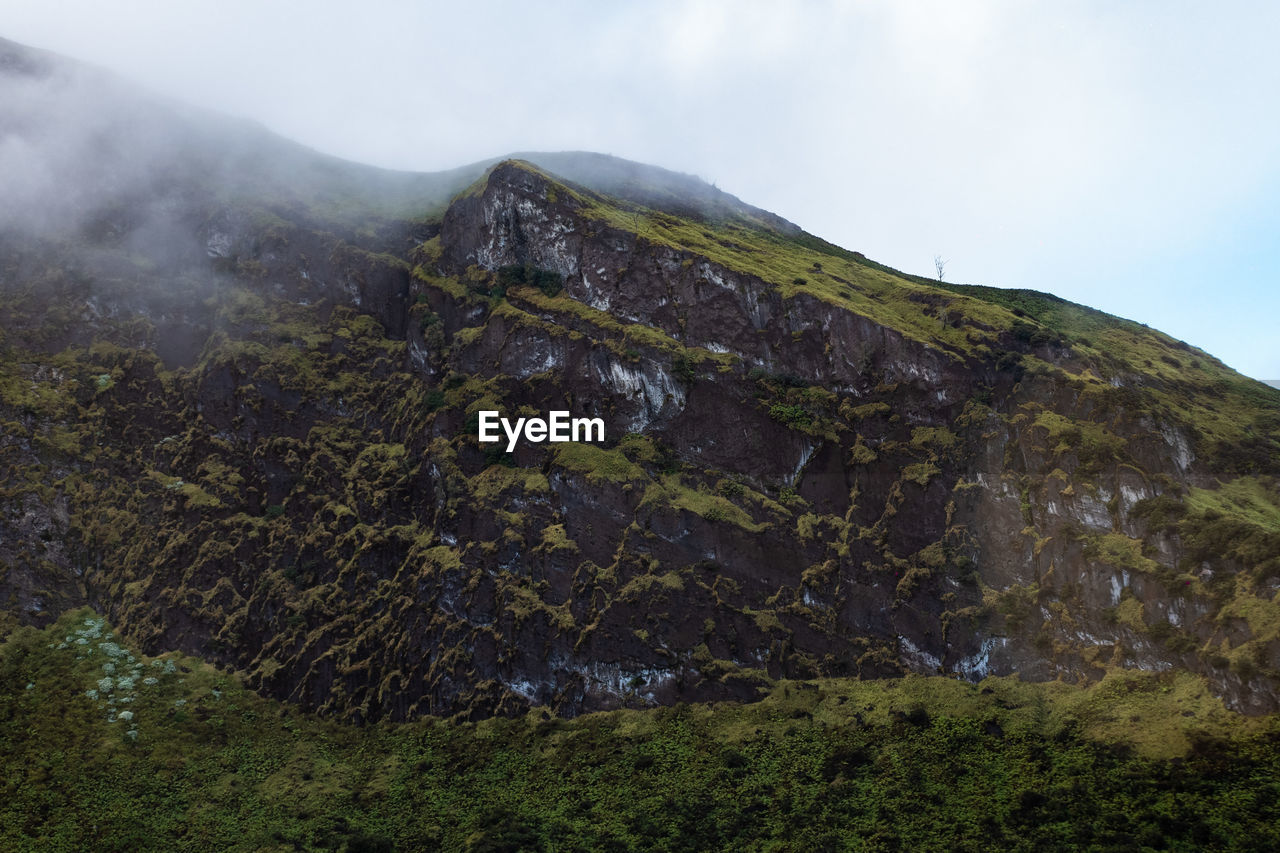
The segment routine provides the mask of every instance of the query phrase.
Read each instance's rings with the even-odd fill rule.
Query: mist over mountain
[[[380,170],[327,157],[240,121],[157,100],[93,69],[6,41],[0,48],[0,346],[0,591],[13,680],[81,679],[103,648],[106,687],[76,686],[46,697],[90,732],[151,712],[177,744],[214,716],[231,677],[240,703],[285,718],[295,710],[350,724],[565,718],[709,703],[791,702],[793,688],[814,696],[794,717],[855,726],[847,697],[908,683],[950,698],[1029,689],[1091,691],[1061,730],[1113,734],[1109,689],[1157,693],[1165,759],[1241,714],[1259,718],[1280,710],[1280,391],[1231,371],[1211,355],[1149,328],[1035,291],[956,285],[902,274],[688,176],[589,152],[522,153],[428,175]],[[478,442],[480,411],[535,417],[558,409],[605,423],[604,442]],[[887,725],[928,726],[941,707],[871,697],[864,710]],[[181,661],[204,703],[194,719],[161,660]],[[154,658],[164,709],[142,688],[144,657]],[[846,778],[862,760],[847,755],[817,776]],[[981,736],[1004,740],[995,715]]]

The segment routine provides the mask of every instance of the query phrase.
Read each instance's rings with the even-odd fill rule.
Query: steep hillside
[[[1235,374],[1210,356],[1148,328],[1035,292],[946,285],[900,274],[686,177],[590,154],[541,155],[434,175],[393,174],[332,160],[219,118],[173,111],[79,69],[4,44],[0,62],[16,152],[40,161],[48,182],[23,187],[26,215],[8,218],[0,242],[0,559],[5,631],[91,605],[148,655],[177,650],[238,671],[259,693],[351,721],[521,714],[534,705],[568,717],[598,709],[763,696],[778,679],[881,678],[909,673],[1095,682],[1121,670],[1188,671],[1234,710],[1275,712],[1280,646],[1280,392]],[[476,440],[480,409],[528,415],[560,408],[605,421],[605,443],[521,444],[511,454]],[[86,101],[131,104],[70,122],[40,104]]]

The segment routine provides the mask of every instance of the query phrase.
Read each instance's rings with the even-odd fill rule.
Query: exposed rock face
[[[87,599],[150,651],[177,648],[239,668],[267,693],[353,719],[518,712],[532,703],[567,715],[624,704],[751,696],[764,678],[914,672],[1090,679],[1108,665],[1200,670],[1235,708],[1274,711],[1276,639],[1212,578],[1249,578],[1251,600],[1269,605],[1275,581],[1230,558],[1187,565],[1179,532],[1150,512],[1217,473],[1186,424],[1131,395],[1144,378],[1113,371],[1109,383],[1090,373],[1097,365],[1068,342],[1020,337],[1004,309],[897,278],[855,256],[796,242],[790,229],[767,232],[782,261],[726,262],[765,251],[736,232],[639,208],[609,215],[606,201],[520,163],[504,163],[450,205],[439,224],[390,224],[364,241],[279,206],[268,218],[227,204],[184,221],[203,258],[187,291],[201,300],[146,301],[147,290],[114,278],[64,287],[77,328],[53,328],[51,306],[11,287],[7,344],[49,360],[70,344],[113,343],[61,354],[64,384],[50,391],[38,374],[8,362],[2,410],[11,502],[0,531],[10,609],[26,622]],[[606,420],[604,446],[523,444],[509,456],[474,441],[478,408],[528,413],[562,409]],[[7,265],[20,279],[57,247],[8,246]],[[672,238],[688,226],[703,246]],[[530,285],[529,270],[561,288]]]
[[[1211,605],[1085,553],[1091,537],[1117,538],[1131,548],[1146,534],[1146,525],[1130,516],[1135,505],[1167,490],[1153,480],[1195,481],[1197,469],[1184,428],[1102,410],[1096,401],[1051,376],[1025,378],[1016,386],[991,365],[951,356],[805,293],[787,299],[758,278],[727,270],[689,252],[648,243],[631,233],[575,219],[574,204],[547,203],[554,190],[538,174],[508,165],[495,171],[485,192],[453,205],[442,228],[445,263],[453,267],[533,264],[561,272],[571,297],[622,319],[655,325],[682,345],[738,355],[733,371],[697,385],[680,412],[655,424],[645,413],[623,422],[651,427],[688,463],[741,474],[764,492],[784,483],[829,525],[815,542],[787,541],[780,557],[752,558],[744,545],[753,535],[739,528],[714,532],[678,523],[659,531],[661,563],[696,560],[696,549],[679,550],[682,541],[716,542],[703,558],[717,560],[736,582],[789,604],[813,622],[829,618],[830,633],[803,651],[841,659],[837,637],[861,636],[894,642],[896,663],[913,669],[967,674],[1020,672],[1033,677],[1087,676],[1098,656],[1147,668],[1197,665],[1187,654],[1173,654],[1138,625],[1118,624],[1113,611],[1131,594],[1153,620],[1187,632],[1198,646],[1216,636]],[[883,400],[884,408],[836,437],[800,437],[763,416],[742,376],[749,368],[786,371],[864,406]],[[1103,466],[1090,466],[1087,489],[1073,486],[1078,454],[1045,446],[1049,429],[1008,417],[1026,408],[1113,425],[1119,446]],[[983,607],[974,579],[993,590],[1034,590],[1040,607],[1024,621],[1040,630],[1021,632]],[[1238,707],[1262,711],[1274,706],[1271,690],[1240,691],[1228,672],[1217,683]],[[1146,558],[1173,571],[1177,551],[1167,536],[1154,536]],[[922,452],[915,427],[947,431],[947,450]],[[996,391],[997,409],[964,410],[980,388]],[[917,481],[903,475],[909,464],[927,456],[938,469]],[[877,459],[850,465],[854,446],[867,447]],[[1071,616],[1058,625],[1046,603],[1067,607]],[[821,567],[824,584],[812,585],[803,578]],[[1032,486],[1027,482],[1052,469],[1060,474]],[[481,338],[476,346],[491,347],[504,335]],[[940,547],[938,565],[928,565],[930,547]],[[954,571],[957,555],[975,574]],[[772,529],[766,539],[794,537]],[[736,648],[729,658],[753,660]],[[854,539],[840,523],[859,527]]]

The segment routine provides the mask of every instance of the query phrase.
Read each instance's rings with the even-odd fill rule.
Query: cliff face
[[[647,430],[706,478],[693,486],[713,493],[717,476],[727,476],[765,495],[792,494],[788,518],[773,516],[762,534],[685,515],[658,530],[655,554],[664,566],[699,556],[681,542],[716,542],[701,555],[775,612],[788,637],[818,672],[850,671],[884,655],[853,655],[839,638],[888,643],[894,667],[969,675],[1017,672],[1032,678],[1096,678],[1108,663],[1152,669],[1188,667],[1204,673],[1238,708],[1272,710],[1274,693],[1250,666],[1205,666],[1205,651],[1232,635],[1220,618],[1223,580],[1214,596],[1204,584],[1214,577],[1213,559],[1180,569],[1178,536],[1150,525],[1150,507],[1176,501],[1185,487],[1214,484],[1214,466],[1196,460],[1192,426],[1159,417],[1135,390],[1152,380],[1119,372],[1098,388],[1097,365],[1058,338],[1035,345],[958,313],[962,301],[914,292],[926,315],[985,334],[994,360],[936,341],[917,341],[839,304],[803,291],[787,296],[766,281],[592,218],[537,172],[510,165],[494,170],[484,191],[456,202],[445,216],[441,237],[443,266],[453,271],[524,264],[553,270],[564,277],[566,295],[621,320],[654,326],[683,348],[730,357],[677,393],[658,356],[629,371],[625,360],[557,347],[556,330],[574,324],[542,300],[507,299],[544,322],[491,322],[466,364],[483,375],[523,375],[521,364],[594,382],[588,400],[632,391],[631,399],[586,405],[633,430]],[[1226,648],[1251,637],[1254,661],[1274,661],[1274,639],[1245,628]],[[722,657],[769,670],[767,659],[735,648]],[[774,540],[782,547],[752,560],[746,541]],[[639,507],[650,534],[655,528],[641,501],[619,515],[618,527]],[[809,273],[858,288],[815,262]],[[1038,363],[1031,373],[1008,352],[1020,350]],[[602,330],[582,321],[575,328],[598,341]],[[796,398],[815,411],[795,413],[785,407]],[[1274,581],[1255,590],[1264,602],[1274,593]]]
[[[163,222],[117,204],[59,234],[6,233],[1,244],[0,413],[5,511],[0,521],[0,591],[10,600],[4,624],[45,623],[67,608],[90,602],[150,653],[175,648],[242,670],[256,689],[349,719],[511,713],[539,704],[566,716],[597,708],[755,695],[770,678],[927,673],[1094,679],[1111,667],[1193,669],[1238,710],[1276,710],[1280,504],[1275,485],[1280,396],[1162,334],[1039,294],[948,286],[903,276],[711,190],[679,203],[683,178],[561,155],[547,159],[616,194],[607,197],[518,161],[498,164],[435,215],[333,207],[359,177],[317,180],[328,166],[293,169],[304,189],[227,197],[193,179],[172,185]],[[475,440],[480,408],[520,416],[560,409],[606,422],[604,444],[522,444],[510,455]],[[418,191],[428,212],[449,180],[413,176],[393,194],[399,205]]]

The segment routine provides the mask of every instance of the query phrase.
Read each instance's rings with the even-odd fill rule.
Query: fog
[[[0,47],[0,148],[0,224],[9,232],[64,240],[84,231],[118,228],[122,239],[144,240],[154,231],[156,251],[176,233],[174,218],[191,214],[185,207],[199,188],[230,190],[244,184],[244,167],[270,155],[272,138],[263,130],[151,93],[132,82],[95,68],[9,42]]]
[[[1254,376],[1280,377],[1274,322],[1280,303],[1270,256],[1280,222],[1280,121],[1271,105],[1280,77],[1272,38],[1280,29],[1280,9],[1270,4],[1075,3],[1051,7],[1012,2],[826,3],[481,4],[365,3],[134,2],[121,9],[88,2],[45,3],[10,0],[0,35],[95,62],[166,96],[253,121],[323,152],[388,168],[435,171],[519,150],[595,150],[698,175],[829,240],[910,272],[934,276],[933,256],[947,257],[947,280],[1045,290],[1162,328]],[[34,148],[6,133],[0,143],[0,190],[11,200],[0,217],[60,217],[150,155],[118,158],[117,172],[67,175],[79,147],[98,144],[95,128],[123,113],[72,100],[56,120],[38,110],[48,92],[18,87],[0,95],[26,122],[59,121],[69,133],[66,150]],[[142,115],[128,118],[140,138],[164,135]]]
[[[4,67],[20,66],[20,73],[0,73],[0,118],[4,131],[0,138],[0,196],[6,201],[0,208],[0,224],[11,230],[42,232],[81,224],[86,212],[146,181],[157,153],[170,156],[176,145],[169,132],[129,90],[77,66],[36,57],[33,63],[26,54],[0,44]],[[125,145],[125,129],[136,145]]]

